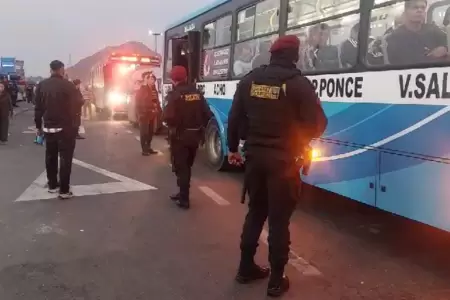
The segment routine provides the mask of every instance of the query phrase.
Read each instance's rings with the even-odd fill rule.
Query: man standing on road
[[[151,154],[156,154],[159,153],[151,148],[151,144],[154,132],[154,124],[157,114],[161,114],[161,109],[159,101],[158,92],[156,86],[156,78],[151,72],[144,72],[142,76],[144,83],[138,91],[135,98],[136,100],[136,107],[139,118],[140,132],[140,139],[142,150],[142,156],[148,156]]]
[[[73,156],[76,142],[77,129],[77,114],[79,107],[81,107],[79,94],[74,86],[71,82],[64,78],[64,65],[61,61],[55,60],[50,63],[51,77],[42,81],[37,85],[35,99],[35,119],[36,127],[40,134],[44,133],[46,141],[46,168],[48,183],[48,188],[50,193],[57,193],[59,188],[59,199],[67,199],[73,197],[70,187],[70,180]],[[58,155],[60,159],[59,178],[60,180],[58,184]]]
[[[299,57],[300,40],[295,35],[288,35],[279,38],[270,48],[271,57],[270,64],[255,69],[241,80],[235,93],[228,120],[229,163],[241,165],[242,159],[238,151],[239,140],[241,133],[240,127],[246,122],[246,168],[245,180],[249,195],[249,210],[245,220],[241,237],[241,259],[236,280],[240,283],[246,283],[270,276],[267,292],[268,296],[279,297],[289,289],[289,280],[283,273],[288,260],[290,241],[289,225],[291,216],[295,207],[301,182],[299,173],[301,166],[297,161],[312,139],[321,135],[325,129],[327,122],[319,100],[311,83],[296,67]],[[259,266],[253,261],[266,217],[269,223],[269,258],[271,270]]]
[[[7,144],[9,131],[9,118],[13,118],[13,108],[11,100],[9,93],[7,93],[4,83],[0,81],[0,145],[4,145]]]
[[[170,132],[171,154],[173,159],[174,169],[177,178],[177,182],[179,189],[179,193],[171,197],[179,207],[186,209],[190,208],[190,200],[189,196],[191,175],[191,171],[204,127],[213,115],[205,99],[195,85],[187,83],[187,70],[182,66],[175,66],[171,71],[170,75],[174,89],[168,93],[163,115],[163,120],[167,123]]]
[[[94,102],[94,95],[91,90],[87,85],[83,90],[82,93],[84,101],[83,109],[83,113],[82,114],[84,119],[92,119],[92,106]]]

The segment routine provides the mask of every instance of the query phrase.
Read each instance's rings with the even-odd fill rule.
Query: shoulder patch
[[[277,86],[264,85],[252,83],[251,86],[250,92],[250,96],[262,99],[271,100],[277,100],[279,99],[281,87]]]
[[[201,97],[199,93],[192,93],[188,94],[184,94],[183,96],[185,101],[188,102],[194,101],[198,101],[202,98]]]

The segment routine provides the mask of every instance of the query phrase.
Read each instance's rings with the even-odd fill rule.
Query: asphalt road
[[[0,146],[0,300],[67,300],[124,300],[141,299],[174,300],[181,299],[198,300],[265,299],[266,281],[242,287],[233,281],[239,258],[239,238],[246,207],[239,203],[241,174],[217,173],[208,170],[200,155],[194,171],[191,211],[181,211],[167,198],[175,189],[175,180],[168,163],[166,143],[160,136],[155,139],[154,148],[162,152],[159,156],[141,157],[136,130],[123,121],[88,121],[84,124],[87,140],[78,141],[72,183],[81,195],[70,200],[38,199],[43,192],[38,179],[44,171],[44,148],[33,144],[32,111],[19,113],[12,122],[10,141],[7,146]],[[327,193],[317,193],[307,188],[291,223],[292,253],[287,273],[291,279],[291,289],[284,299],[336,300],[371,299],[414,299],[437,300],[450,299],[450,235],[352,202],[331,199]],[[263,264],[267,263],[267,245],[260,243],[257,261]]]

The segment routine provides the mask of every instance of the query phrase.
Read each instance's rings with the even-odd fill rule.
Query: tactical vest
[[[177,122],[180,126],[180,130],[198,130],[202,128],[204,123],[203,116],[203,105],[204,105],[202,96],[194,85],[184,85],[174,90],[179,93],[179,99],[177,107],[177,118],[179,118],[179,122]]]
[[[245,100],[248,121],[247,138],[246,142],[249,149],[256,147],[259,148],[270,148],[284,150],[290,153],[295,151],[296,145],[295,136],[298,129],[297,112],[294,108],[294,104],[295,98],[288,94],[288,81],[296,76],[301,75],[300,71],[295,69],[291,70],[278,67],[263,66],[255,70],[250,74],[248,79],[250,82],[247,92],[247,96]]]

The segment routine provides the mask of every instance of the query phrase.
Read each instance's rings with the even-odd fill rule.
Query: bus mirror
[[[200,31],[189,31],[188,34],[188,79],[190,83],[194,83],[198,81],[200,64],[201,54],[201,44]]]

